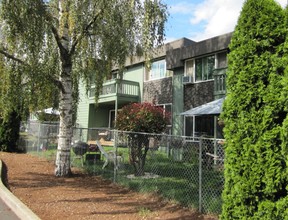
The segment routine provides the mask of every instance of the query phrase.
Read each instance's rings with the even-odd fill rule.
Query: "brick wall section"
[[[188,84],[184,86],[184,111],[186,111],[190,109],[201,105],[214,100],[214,81],[209,81],[205,82],[192,84]]]
[[[143,92],[143,101],[157,104],[163,104],[172,103],[172,77],[162,79],[149,81],[144,83]]]

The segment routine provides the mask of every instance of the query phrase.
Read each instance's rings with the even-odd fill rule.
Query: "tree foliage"
[[[17,111],[11,111],[8,116],[6,120],[4,120],[0,118],[0,151],[15,152],[19,152],[21,151],[18,145],[19,131],[20,127],[21,117]]]
[[[22,75],[25,75],[25,88],[33,94],[29,100],[30,109],[34,110],[44,106],[48,107],[57,105],[59,91],[62,87],[59,81],[61,65],[59,61],[67,49],[66,54],[71,56],[73,65],[72,76],[74,92],[74,101],[77,102],[79,78],[84,79],[87,85],[96,84],[96,100],[103,81],[110,72],[113,65],[123,66],[128,56],[135,55],[140,51],[147,57],[152,48],[163,41],[164,33],[164,23],[166,19],[166,6],[157,0],[145,0],[144,4],[139,0],[129,0],[123,1],[113,0],[109,1],[101,0],[88,1],[70,0],[52,0],[48,1],[38,0],[13,1],[3,0],[1,4],[1,54],[9,58],[9,66],[12,62],[16,68],[22,68]],[[65,39],[65,31],[69,38]]]
[[[119,113],[116,120],[116,126],[119,130],[124,131],[129,131],[128,136],[130,140],[129,143],[129,159],[134,168],[134,172],[135,176],[141,176],[145,175],[144,168],[146,160],[146,156],[149,149],[149,141],[157,142],[157,136],[153,135],[153,133],[162,133],[166,128],[169,122],[169,113],[165,112],[163,108],[154,105],[150,103],[132,103],[132,104],[124,106]]]
[[[27,112],[24,104],[22,99],[24,94],[22,93],[21,86],[21,73],[19,69],[17,72],[15,65],[13,64],[9,67],[2,65],[4,61],[3,56],[0,60],[0,113],[0,151],[5,151],[12,152],[19,151],[18,144],[19,131],[21,120],[27,116]],[[16,92],[19,95],[15,95]]]
[[[288,215],[288,203],[287,186],[288,182],[287,157],[288,150],[287,133],[287,65],[287,25],[284,10],[273,0],[246,0],[245,2],[229,47],[231,52],[228,57],[227,88],[227,96],[224,104],[222,117],[225,123],[224,134],[226,140],[225,147],[225,185],[223,195],[224,204],[222,214],[222,219],[285,219]]]
[[[147,60],[150,56],[149,52],[153,47],[162,43],[164,35],[164,24],[166,20],[166,6],[159,0],[74,0],[2,0],[0,4],[0,14],[1,34],[0,43],[1,65],[10,71],[3,71],[5,78],[18,77],[25,105],[30,111],[39,110],[49,107],[59,107],[60,115],[60,121],[59,138],[55,173],[59,176],[65,176],[70,174],[70,153],[73,119],[72,115],[77,110],[78,94],[78,86],[81,79],[85,82],[88,90],[91,85],[95,85],[95,93],[96,101],[104,80],[111,72],[112,67],[118,66],[121,71],[128,56],[143,55]],[[2,112],[10,108],[0,106]],[[17,98],[19,91],[10,95]],[[6,90],[12,90],[9,83]]]
[[[166,128],[168,124],[169,120],[169,113],[165,112],[163,108],[154,105],[150,103],[132,103],[132,104],[124,106],[118,114],[117,116],[116,125],[119,130],[137,132],[158,133],[162,133]]]

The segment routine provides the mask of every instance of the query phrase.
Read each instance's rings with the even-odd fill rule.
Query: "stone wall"
[[[190,109],[201,105],[212,101],[214,100],[214,81],[209,81],[205,82],[191,84],[188,84],[184,86],[184,110],[186,111]]]
[[[149,81],[144,83],[143,94],[143,101],[157,104],[163,104],[172,103],[173,99],[172,98],[172,77],[167,77],[169,78],[164,78],[162,79]]]

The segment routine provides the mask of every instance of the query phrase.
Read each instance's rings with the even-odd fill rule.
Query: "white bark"
[[[70,154],[72,135],[72,124],[72,105],[73,101],[72,92],[72,69],[71,54],[69,54],[69,45],[70,39],[67,20],[65,13],[68,11],[67,4],[66,0],[59,0],[59,7],[60,11],[59,13],[60,41],[62,42],[58,42],[61,46],[59,49],[61,60],[61,68],[60,81],[62,85],[62,90],[61,90],[59,107],[60,113],[60,119],[59,132],[57,153],[56,157],[56,161],[55,176],[68,176],[71,174],[70,163]]]
[[[72,135],[72,101],[73,103],[72,96],[72,85],[71,78],[68,76],[64,77],[60,78],[65,92],[61,92],[61,98],[59,106],[60,114],[60,120],[59,131],[58,144],[56,160],[56,164],[55,175],[58,176],[68,176],[71,174],[70,163],[70,154]]]

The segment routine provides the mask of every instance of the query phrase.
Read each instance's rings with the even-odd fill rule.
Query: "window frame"
[[[184,76],[192,76],[193,80],[191,81],[194,83],[198,83],[210,81],[214,80],[213,75],[213,70],[216,69],[217,59],[217,54],[215,53],[207,55],[196,57],[194,58],[185,60],[184,72]],[[197,60],[201,60],[201,80],[197,80],[197,76],[196,67]],[[207,71],[209,70],[208,61],[209,63],[208,58],[210,57],[214,57],[214,63],[213,68],[211,72]],[[193,63],[192,74],[189,72],[188,74],[188,68],[187,63],[192,61]],[[207,73],[207,78],[203,77],[203,71],[205,71],[204,67],[205,68],[207,68],[206,75]],[[203,59],[205,59],[206,57],[206,66],[203,66]],[[212,78],[209,78],[210,73],[212,76]],[[189,68],[190,70],[190,67]]]
[[[151,66],[150,69],[146,68],[145,73],[145,82],[150,81],[157,80],[169,77],[171,77],[171,75],[167,69],[167,63],[165,58],[163,59],[158,59],[151,62]],[[156,70],[153,74],[153,65],[157,65]]]

